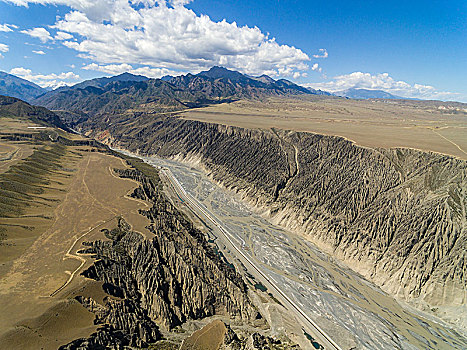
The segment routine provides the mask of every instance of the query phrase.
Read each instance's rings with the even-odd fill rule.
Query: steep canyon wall
[[[467,239],[466,216],[467,162],[449,156],[408,149],[375,149],[360,147],[342,138],[279,130],[252,130],[172,118],[127,124],[125,120],[118,121],[110,126],[90,121],[82,128],[92,135],[108,143],[135,152],[176,158],[198,163],[219,184],[239,194],[276,223],[301,233],[331,254],[339,258],[390,293],[403,299],[423,301],[431,305],[465,305]]]

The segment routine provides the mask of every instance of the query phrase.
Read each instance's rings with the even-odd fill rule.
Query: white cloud
[[[326,49],[319,49],[319,54],[316,54],[312,56],[315,58],[326,58],[328,57],[328,53]]]
[[[32,50],[33,53],[40,55],[45,55],[45,52],[41,50],[35,51],[37,50]]]
[[[238,26],[235,22],[230,23],[225,20],[217,22],[204,15],[198,15],[185,6],[190,0],[104,0],[100,1],[82,0],[8,0],[18,5],[25,5],[32,3],[66,5],[74,9],[52,27],[62,32],[77,34],[78,41],[64,40],[64,45],[79,52],[80,57],[88,57],[100,65],[119,64],[141,65],[156,68],[191,70],[195,72],[216,65],[220,65],[254,75],[267,74],[274,76],[292,76],[296,73],[308,70],[309,56],[299,49],[292,46],[279,44],[256,27]]]
[[[170,3],[174,6],[183,6],[192,2],[194,1],[192,0],[170,0]]]
[[[53,40],[53,39],[48,31],[44,28],[40,27],[36,27],[36,28],[26,30],[22,30],[21,33],[26,34],[32,37],[37,38],[42,42],[44,43],[48,41],[49,40]]]
[[[70,34],[65,32],[58,31],[54,38],[56,40],[69,40],[73,38],[73,35]]]
[[[9,46],[5,44],[0,43],[0,59],[2,59],[5,57],[1,54],[4,53],[5,53],[9,51]]]
[[[121,64],[115,65],[117,64],[105,65],[99,65],[95,63],[91,63],[93,64],[86,65],[82,67],[82,69],[96,71],[107,73],[113,75],[122,74],[120,73],[128,72],[134,68],[131,65],[127,64]]]
[[[17,29],[18,27],[16,25],[10,24],[0,24],[0,32],[11,32],[14,30],[12,29]]]
[[[318,66],[320,65],[317,63],[315,63],[313,64],[311,69],[314,71],[322,72],[322,68]]]
[[[398,96],[411,98],[432,99],[446,99],[453,98],[458,95],[457,93],[438,91],[435,87],[429,85],[415,84],[412,85],[406,82],[394,80],[388,73],[382,73],[374,75],[368,73],[358,72],[354,72],[350,74],[337,76],[330,81],[322,83],[316,83],[306,84],[306,86],[327,91],[334,92],[342,91],[351,88],[360,88],[374,90],[382,90]]]
[[[23,67],[17,67],[12,69],[11,69],[9,73],[23,78],[27,80],[31,81],[45,88],[51,87],[52,88],[56,88],[61,86],[73,84],[80,79],[79,75],[72,72],[65,72],[58,74],[53,73],[48,75],[38,74],[33,74],[31,70]]]

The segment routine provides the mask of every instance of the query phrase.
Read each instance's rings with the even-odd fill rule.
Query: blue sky
[[[284,77],[304,85],[335,91],[353,87],[381,89],[406,97],[432,98],[467,101],[467,0],[441,1],[289,1],[281,0],[241,1],[173,0],[168,2],[151,0],[134,1],[130,4],[124,0],[2,0],[0,6],[0,69],[24,77],[46,87],[75,83],[85,79],[129,71],[153,77],[188,72],[197,72],[213,65],[221,65],[253,75],[268,74],[274,77]]]

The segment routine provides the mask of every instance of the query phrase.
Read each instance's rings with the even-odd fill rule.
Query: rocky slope
[[[109,240],[86,243],[81,253],[91,254],[95,259],[94,264],[82,273],[86,277],[102,282],[104,291],[109,295],[103,305],[91,298],[77,297],[78,301],[85,307],[96,314],[95,323],[102,326],[91,337],[76,340],[60,348],[65,349],[122,349],[127,346],[142,348],[162,338],[159,326],[168,331],[191,319],[200,319],[215,315],[225,315],[247,323],[259,319],[260,315],[247,296],[247,286],[233,268],[223,262],[206,241],[203,234],[192,226],[191,222],[176,209],[172,205],[161,192],[158,177],[152,174],[148,176],[136,169],[120,170],[120,176],[138,181],[142,185],[133,192],[132,197],[149,201],[153,204],[151,208],[140,213],[150,218],[151,224],[148,229],[155,235],[150,241],[131,229],[130,225],[120,218],[117,228],[102,231]]]
[[[98,120],[88,122],[84,127],[94,136],[132,151],[182,159],[198,163],[218,182],[230,189],[238,192],[277,223],[303,233],[320,246],[341,259],[392,294],[407,300],[415,300],[432,305],[465,305],[467,242],[466,216],[467,162],[447,156],[407,149],[372,149],[360,147],[341,138],[286,131],[250,130],[169,118],[142,123],[134,122],[128,127],[126,120],[116,118],[110,126]]]
[[[29,81],[8,73],[0,71],[0,95],[4,95],[19,98],[26,101],[30,101],[36,97],[46,92],[46,90],[39,86]]]
[[[70,125],[83,118],[131,112],[156,114],[155,113],[179,111],[191,107],[197,107],[244,98],[260,98],[266,96],[275,96],[313,94],[310,90],[283,79],[277,81],[273,79],[268,80],[252,78],[238,72],[228,70],[221,67],[214,67],[208,71],[195,75],[189,74],[168,79],[151,79],[126,73],[110,78],[101,78],[85,81],[70,87],[64,87],[44,94],[33,100],[34,104],[43,106],[49,109],[68,113],[66,117],[69,121]]]
[[[69,130],[68,128],[56,114],[42,107],[33,106],[17,98],[5,96],[0,96],[0,117],[4,117],[23,120],[27,120],[43,126],[56,127],[60,128],[64,130]]]
[[[257,332],[252,333],[247,337],[239,337],[237,333],[228,325],[219,320],[215,320],[201,329],[195,332],[189,337],[184,340],[179,350],[253,350],[257,349],[266,350],[287,350],[298,349],[300,348],[297,344],[284,343],[281,341],[264,335]]]
[[[231,98],[241,99],[242,98],[259,98],[263,96],[296,95],[313,93],[309,90],[284,79],[275,80],[267,76],[262,76],[258,78],[250,77],[235,71],[216,66],[207,71],[202,72],[196,75],[189,74],[182,76],[174,77],[168,81],[179,88],[187,90],[194,94],[202,94],[208,99]]]
[[[52,110],[63,110],[80,114],[93,115],[112,114],[124,111],[138,107],[141,109],[149,108],[154,112],[179,110],[187,107],[186,103],[192,102],[197,99],[191,94],[176,88],[172,85],[159,79],[152,79],[145,81],[126,81],[112,80],[102,86],[95,86],[91,84],[85,85],[79,85],[75,87],[53,91],[41,96],[33,101],[36,105],[40,105]]]

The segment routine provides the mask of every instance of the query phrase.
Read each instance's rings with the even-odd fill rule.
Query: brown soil
[[[23,217],[4,219],[0,219],[3,227],[7,227],[7,244],[0,246],[2,268],[0,278],[0,343],[8,349],[53,349],[74,339],[90,335],[96,328],[93,324],[94,315],[70,298],[77,295],[91,296],[97,300],[102,300],[104,294],[98,283],[84,279],[80,274],[83,269],[89,266],[88,257],[77,253],[82,247],[81,243],[86,240],[105,239],[100,229],[115,227],[117,216],[123,216],[136,230],[144,235],[150,235],[145,227],[148,223],[147,219],[137,214],[139,209],[145,208],[148,204],[133,199],[127,196],[137,186],[133,181],[119,178],[114,175],[112,168],[123,168],[127,166],[120,158],[93,152],[85,152],[84,148],[70,147],[69,151],[74,153],[66,159],[66,166],[76,169],[71,177],[65,178],[59,175],[61,185],[48,187],[41,197],[57,199],[53,208],[36,205],[29,207]]]
[[[227,330],[223,322],[219,320],[215,320],[194,333],[189,337],[185,339],[180,349],[181,350],[215,350],[219,349],[224,340],[225,335]]]
[[[325,98],[309,97],[292,99],[270,98],[263,101],[240,101],[229,104],[222,104],[188,111],[182,114],[183,119],[188,119],[241,127],[266,129],[275,128],[288,130],[312,132],[321,134],[342,136],[366,147],[402,147],[418,149],[452,155],[467,160],[467,113],[463,112],[454,113],[432,106],[430,101],[418,102],[379,100],[381,101],[357,100],[349,100],[338,98]]]

